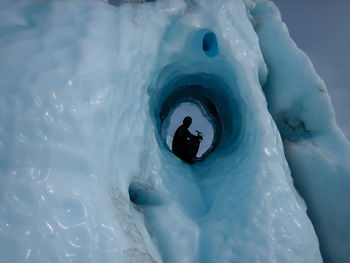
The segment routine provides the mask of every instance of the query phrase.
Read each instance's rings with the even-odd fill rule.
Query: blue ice
[[[2,182],[0,186],[0,262],[296,262],[349,261],[350,231],[350,211],[346,209],[350,195],[350,146],[335,122],[335,117],[326,88],[307,57],[292,41],[276,7],[270,1],[177,1],[165,0],[138,4],[114,1],[118,6],[92,1],[1,1],[0,6],[0,165]],[[207,156],[193,165],[185,163],[172,154],[165,136],[174,107],[182,102],[193,100],[213,129],[213,138]]]

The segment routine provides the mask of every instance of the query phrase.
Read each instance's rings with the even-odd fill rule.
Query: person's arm
[[[199,137],[200,136],[193,135],[187,128],[186,130],[186,139],[189,138],[191,140]]]

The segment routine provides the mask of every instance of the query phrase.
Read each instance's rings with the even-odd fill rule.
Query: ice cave
[[[308,56],[293,42],[275,4],[268,0],[231,0],[83,1],[16,1],[2,0],[0,4],[0,156],[1,181],[0,188],[0,262],[8,263],[23,262],[182,262],[350,262],[350,145],[335,120],[335,115],[325,83],[316,72]],[[201,118],[206,140],[194,164],[185,163],[173,154],[170,147],[176,118],[180,120],[187,111]]]

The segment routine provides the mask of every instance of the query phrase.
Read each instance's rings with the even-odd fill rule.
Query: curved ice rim
[[[156,84],[157,93],[152,95],[150,99],[150,110],[155,126],[156,136],[159,146],[163,149],[168,149],[166,141],[162,135],[162,124],[174,105],[179,101],[187,99],[194,99],[207,109],[211,116],[214,116],[212,124],[215,128],[215,134],[211,148],[202,156],[201,160],[203,160],[210,154],[214,152],[222,154],[229,154],[222,151],[228,147],[238,148],[233,144],[241,142],[238,139],[242,134],[242,120],[246,110],[246,102],[241,97],[239,91],[235,86],[234,78],[227,81],[226,77],[214,73],[200,72],[186,74],[184,67],[180,70],[174,65],[167,65],[160,74]],[[221,67],[225,68],[224,63]]]

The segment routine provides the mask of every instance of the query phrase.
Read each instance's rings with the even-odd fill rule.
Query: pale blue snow
[[[321,262],[322,258],[339,262],[349,262],[350,226],[350,212],[347,208],[350,197],[350,145],[336,124],[326,87],[303,52],[298,49],[290,38],[275,6],[270,1],[178,1],[167,0],[141,4],[119,3],[117,7],[102,2],[84,1],[0,1],[0,160],[1,177],[0,192],[0,262],[301,262]],[[174,107],[188,98],[200,103],[206,119],[212,121],[213,139],[211,151],[205,159],[192,165],[183,162],[171,153],[164,131],[168,128],[167,117]]]

